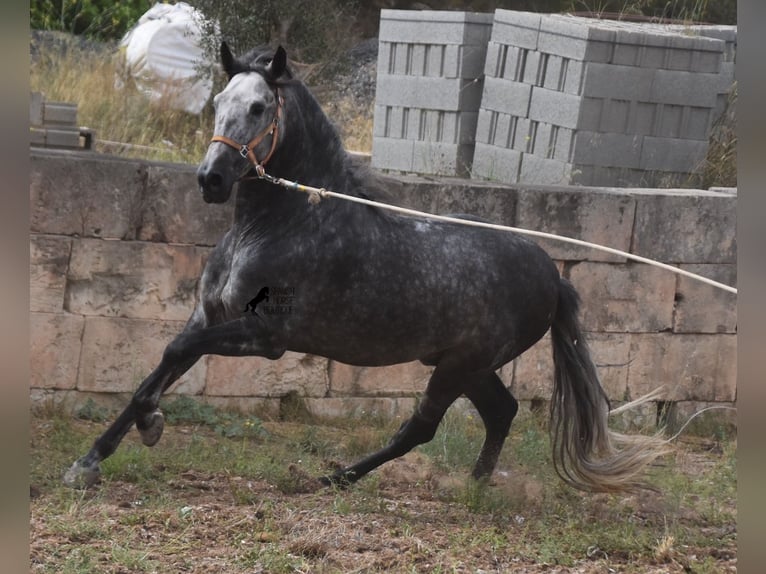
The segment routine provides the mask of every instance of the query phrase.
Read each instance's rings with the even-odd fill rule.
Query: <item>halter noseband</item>
[[[241,144],[232,139],[225,136],[215,135],[211,138],[211,142],[218,142],[223,143],[237,150],[242,157],[251,162],[260,176],[264,171],[264,165],[269,161],[273,154],[277,144],[279,130],[279,126],[282,117],[284,100],[277,87],[276,92],[277,107],[273,121],[263,130],[252,139],[247,145]],[[270,150],[263,160],[259,162],[255,154],[255,148],[268,135],[272,135],[272,140]]]

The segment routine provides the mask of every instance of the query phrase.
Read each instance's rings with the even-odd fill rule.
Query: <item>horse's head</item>
[[[236,60],[225,43],[221,44],[221,62],[229,80],[226,88],[214,97],[215,115],[215,135],[197,172],[199,187],[205,201],[209,203],[223,203],[229,199],[234,182],[256,166],[266,163],[277,146],[281,103],[276,83],[286,73],[286,53],[281,46],[269,58],[262,55],[247,63]]]

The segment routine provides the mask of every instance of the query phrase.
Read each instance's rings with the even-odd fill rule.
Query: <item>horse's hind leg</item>
[[[472,476],[477,479],[490,476],[494,469],[513,420],[518,410],[518,403],[505,386],[495,372],[491,372],[484,375],[467,388],[464,393],[473,404],[481,417],[486,430],[486,437],[480,453],[472,472]]]
[[[355,482],[374,469],[386,462],[402,456],[418,445],[428,442],[434,437],[438,426],[449,406],[463,393],[466,377],[464,373],[457,374],[439,366],[432,375],[423,397],[419,402],[413,415],[404,422],[386,447],[370,455],[353,465],[336,472],[331,476],[321,478],[320,481],[326,485],[347,485]]]

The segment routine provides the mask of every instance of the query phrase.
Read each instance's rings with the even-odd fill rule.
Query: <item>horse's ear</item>
[[[287,65],[287,57],[286,52],[280,44],[276,50],[271,60],[266,69],[271,78],[275,80],[282,76],[285,73]]]
[[[234,74],[235,60],[226,42],[222,41],[220,48],[220,52],[221,62],[224,70],[229,78],[230,79]]]

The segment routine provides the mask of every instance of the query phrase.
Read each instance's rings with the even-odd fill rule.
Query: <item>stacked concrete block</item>
[[[371,165],[380,169],[415,173],[466,176],[470,171],[475,131],[482,91],[482,75],[488,41],[492,25],[492,15],[466,12],[381,10],[378,65]]]
[[[472,177],[511,182],[613,186],[651,186],[685,178],[696,170],[706,155],[708,134],[728,72],[723,68],[728,42],[705,33],[691,34],[673,27],[597,20],[577,17],[496,10],[486,61],[484,91],[478,119]]]
[[[86,128],[77,127],[77,106],[73,104],[60,102],[47,102],[41,92],[31,92],[29,101],[30,111],[30,145],[59,148],[91,148],[92,132]]]

